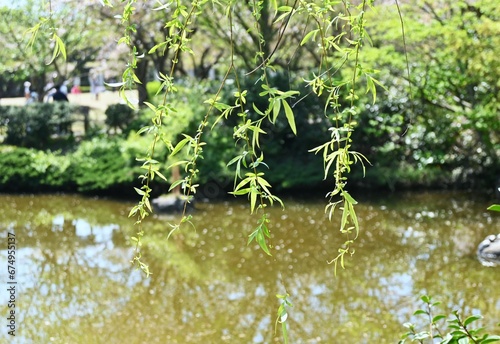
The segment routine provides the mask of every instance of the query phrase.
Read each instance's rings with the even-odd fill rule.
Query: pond
[[[0,221],[3,244],[0,253],[1,270],[7,272],[7,235],[12,232],[16,239],[16,343],[280,343],[280,329],[275,333],[276,314],[279,304],[276,294],[288,293],[293,304],[288,319],[290,343],[396,343],[405,329],[402,324],[407,321],[419,322],[413,312],[422,306],[418,296],[428,294],[442,302],[442,313],[457,309],[464,315],[480,314],[485,317],[480,323],[490,331],[497,331],[500,318],[500,268],[483,267],[475,257],[476,246],[486,235],[500,232],[500,216],[486,210],[493,200],[462,193],[438,192],[393,194],[375,197],[359,196],[358,215],[362,232],[355,244],[356,253],[346,260],[346,269],[334,272],[334,266],[326,262],[334,258],[341,241],[335,222],[330,224],[324,214],[323,198],[301,200],[292,198],[285,200],[286,209],[270,208],[273,256],[268,256],[252,244],[245,244],[259,217],[250,215],[246,203],[238,201],[199,202],[193,216],[194,227],[186,226],[166,240],[170,228],[167,222],[176,220],[175,216],[152,216],[144,223],[143,256],[153,274],[149,278],[129,265],[133,254],[129,241],[136,229],[127,215],[134,203],[67,195],[12,196],[0,194]],[[13,339],[8,335],[8,275],[3,272],[0,299],[3,320],[0,342]]]

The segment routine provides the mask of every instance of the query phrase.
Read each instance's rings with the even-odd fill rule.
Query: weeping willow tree
[[[272,186],[267,180],[268,167],[265,161],[265,152],[261,147],[261,138],[268,133],[263,128],[265,123],[275,124],[279,116],[284,116],[292,133],[296,134],[301,129],[296,126],[294,106],[308,97],[316,97],[318,102],[324,105],[322,116],[329,119],[330,140],[310,150],[311,154],[318,154],[323,158],[325,179],[332,179],[334,187],[327,195],[326,212],[331,220],[338,211],[340,215],[340,232],[347,239],[332,260],[335,265],[344,266],[343,262],[359,232],[359,226],[355,210],[356,201],[350,194],[347,187],[348,176],[353,164],[358,163],[364,170],[367,158],[352,149],[352,134],[356,127],[356,117],[360,108],[359,94],[370,93],[375,102],[380,84],[374,76],[375,70],[361,64],[360,56],[367,39],[365,13],[372,8],[372,1],[362,1],[355,3],[344,1],[319,2],[315,1],[203,1],[186,3],[179,1],[168,1],[150,10],[164,12],[168,35],[148,51],[139,51],[133,44],[132,36],[136,29],[134,18],[136,7],[141,6],[141,1],[121,1],[121,20],[125,30],[119,44],[130,45],[129,63],[123,74],[121,90],[126,100],[125,90],[132,89],[139,80],[134,72],[144,55],[162,50],[169,52],[172,61],[167,71],[160,71],[162,99],[159,103],[144,102],[151,112],[152,125],[142,128],[138,133],[151,136],[151,141],[147,155],[139,159],[145,171],[141,177],[142,185],[135,190],[142,198],[129,214],[136,217],[139,230],[135,238],[138,251],[143,230],[143,221],[152,211],[150,182],[155,178],[165,179],[166,171],[160,171],[155,155],[158,145],[166,145],[172,157],[183,151],[184,158],[171,165],[168,169],[179,167],[185,171],[185,177],[172,184],[172,188],[180,186],[187,200],[186,205],[196,195],[199,170],[197,165],[205,147],[204,135],[231,117],[238,119],[238,125],[234,128],[233,137],[241,152],[226,163],[234,168],[234,187],[231,194],[248,198],[250,215],[255,217],[256,228],[249,235],[249,242],[256,241],[264,252],[271,256],[271,221],[266,213],[266,207],[277,204],[283,207],[283,202],[272,190]],[[228,37],[227,64],[221,77],[218,90],[213,97],[201,100],[206,106],[206,112],[195,133],[184,133],[180,142],[173,142],[165,138],[162,128],[166,119],[177,111],[172,101],[176,96],[176,72],[183,55],[197,53],[191,36],[201,20],[206,22],[208,13],[218,13],[217,25],[225,30]],[[290,65],[302,50],[310,51],[313,58],[302,78],[309,93],[301,95],[297,88],[280,89],[272,83],[272,76],[283,67],[283,55]],[[243,28],[252,34],[250,47],[254,48],[252,69],[237,64],[237,52],[241,44]],[[247,101],[249,91],[242,88],[241,78],[256,74],[260,91],[256,96],[265,101],[266,106]],[[232,102],[222,102],[221,94],[229,79],[236,86]],[[185,212],[178,223],[171,224],[170,235],[192,220]],[[290,47],[289,31],[300,32],[296,46]],[[134,262],[148,274],[147,265],[141,263],[139,250]],[[112,6],[111,1],[104,1],[105,6]],[[242,10],[249,16],[241,19]]]
[[[302,114],[295,112],[296,105],[308,98],[316,99],[328,124],[329,140],[309,151],[323,158],[324,180],[330,180],[333,186],[326,196],[325,212],[332,222],[338,222],[337,231],[345,237],[344,244],[332,253],[332,265],[344,268],[344,259],[354,252],[353,246],[360,230],[355,208],[356,201],[349,192],[348,176],[354,165],[364,170],[368,158],[352,149],[353,133],[356,129],[358,115],[365,99],[360,95],[369,94],[372,102],[376,101],[378,92],[382,87],[375,77],[376,71],[362,62],[363,47],[369,42],[365,13],[373,9],[373,0],[328,0],[322,1],[286,0],[166,0],[160,1],[122,0],[100,0],[103,8],[120,20],[124,32],[117,44],[129,46],[128,62],[119,85],[124,100],[133,107],[133,103],[125,91],[136,88],[146,81],[139,77],[138,69],[149,55],[166,55],[168,59],[157,72],[161,83],[159,101],[143,103],[151,113],[151,124],[139,130],[138,134],[150,137],[146,155],[137,158],[145,172],[140,177],[141,183],[136,189],[140,199],[128,215],[136,219],[137,233],[133,238],[136,253],[132,263],[149,275],[148,264],[141,259],[141,239],[147,232],[147,216],[153,212],[150,200],[154,177],[166,180],[172,169],[182,169],[185,177],[171,184],[171,188],[180,187],[186,201],[179,223],[169,223],[168,237],[195,221],[185,210],[197,193],[198,164],[206,148],[205,138],[208,131],[214,130],[230,119],[237,123],[231,136],[240,152],[225,163],[234,169],[234,184],[231,194],[248,199],[250,215],[255,224],[253,231],[248,234],[248,243],[256,242],[267,255],[272,255],[272,220],[266,211],[269,206],[285,206],[279,196],[274,193],[266,174],[272,173],[267,164],[261,139],[269,133],[264,129],[276,124],[279,118],[284,117],[292,134],[296,135],[302,129],[296,125],[296,118]],[[203,59],[212,46],[200,50],[201,43],[215,36],[222,38],[211,45],[219,51],[214,58],[222,61],[218,88],[214,95],[200,100],[205,106],[206,112],[194,132],[186,132],[177,143],[165,135],[164,126],[177,111],[175,103],[179,72],[186,68],[186,61]],[[160,29],[161,39],[147,49],[136,43],[143,15],[155,13]],[[309,91],[302,95],[297,87],[291,86],[284,89],[274,83],[272,76],[281,71],[292,73],[298,64],[303,68],[295,74],[303,81],[300,87]],[[287,292],[277,295],[280,303],[275,324],[281,323],[284,339],[287,343],[287,308],[291,306]],[[54,47],[52,60],[65,53],[64,44],[50,18],[44,22],[49,28]],[[170,156],[181,157],[164,171],[156,155],[161,145],[167,146]],[[257,79],[258,94],[251,94],[243,86],[242,79],[250,76]],[[229,83],[234,90],[230,101],[223,100],[222,94]],[[31,31],[35,37],[40,25]]]
[[[138,131],[151,136],[151,142],[147,155],[139,159],[145,171],[141,177],[142,186],[135,189],[142,199],[131,210],[129,216],[135,217],[138,228],[134,264],[146,273],[150,273],[147,264],[142,261],[140,252],[141,238],[145,232],[144,220],[152,211],[150,200],[151,191],[150,182],[155,178],[165,179],[165,171],[160,171],[155,155],[158,145],[166,145],[172,157],[184,150],[183,158],[168,168],[182,168],[186,174],[184,178],[172,184],[172,188],[180,186],[188,204],[197,192],[198,161],[203,155],[205,133],[232,117],[238,118],[238,125],[234,127],[233,137],[241,152],[226,163],[234,168],[234,185],[232,195],[248,198],[249,211],[255,222],[254,230],[248,234],[248,244],[255,241],[266,254],[272,255],[272,221],[266,211],[267,207],[277,204],[284,208],[284,203],[272,190],[272,186],[267,180],[268,167],[265,161],[265,152],[261,147],[261,136],[268,134],[263,128],[264,122],[275,124],[279,116],[284,116],[293,135],[300,129],[296,125],[294,107],[304,97],[316,97],[324,106],[322,115],[329,119],[331,136],[327,142],[312,149],[311,153],[320,154],[323,159],[325,179],[332,178],[334,187],[327,195],[326,212],[331,220],[338,210],[340,214],[340,232],[346,239],[330,263],[344,267],[345,256],[353,253],[352,246],[359,233],[359,226],[355,210],[356,201],[350,194],[347,187],[348,176],[353,164],[358,163],[364,168],[367,158],[352,149],[352,134],[356,127],[356,117],[359,111],[359,93],[371,93],[375,102],[378,82],[373,75],[375,71],[360,63],[360,54],[367,38],[365,14],[372,6],[372,0],[362,0],[356,3],[345,1],[218,1],[194,0],[190,4],[180,1],[168,1],[153,10],[165,11],[165,27],[169,28],[168,35],[148,52],[140,51],[132,44],[131,36],[135,30],[134,10],[141,2],[131,0],[125,1],[121,19],[126,31],[120,42],[130,46],[130,58],[128,67],[123,74],[122,91],[132,88],[138,81],[135,70],[143,54],[167,49],[172,57],[169,71],[159,71],[163,96],[160,103],[144,103],[151,111],[153,124]],[[195,133],[183,133],[184,138],[175,144],[164,138],[162,128],[164,120],[177,111],[172,102],[176,95],[176,70],[183,54],[196,54],[191,35],[201,17],[206,19],[207,12],[219,13],[216,25],[227,33],[227,63],[217,92],[212,98],[202,100],[207,106],[205,115]],[[309,49],[316,58],[302,78],[310,92],[303,96],[296,88],[280,89],[272,83],[271,76],[281,67],[277,62],[287,55],[289,64],[300,55],[297,51]],[[241,40],[241,32],[252,33],[253,61],[244,71],[235,61]],[[264,106],[247,101],[248,90],[242,88],[241,78],[251,74],[258,76],[259,96],[264,101]],[[277,295],[280,305],[277,311],[276,326],[280,322],[285,344],[288,340],[286,321],[290,305],[289,296],[286,292]],[[299,27],[300,39],[290,54],[290,47],[285,48],[284,41],[289,31]],[[222,102],[221,93],[230,78],[236,86],[232,102]],[[170,224],[169,236],[192,220],[185,207],[180,222]]]

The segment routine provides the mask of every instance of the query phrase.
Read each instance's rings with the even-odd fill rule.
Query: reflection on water
[[[334,276],[333,266],[325,263],[333,258],[342,239],[337,236],[336,225],[325,220],[323,201],[288,201],[286,211],[270,209],[273,257],[269,257],[253,246],[246,247],[246,239],[256,222],[244,204],[236,202],[199,203],[194,218],[195,229],[187,226],[167,241],[168,218],[154,216],[146,221],[143,254],[153,273],[149,279],[132,269],[129,262],[133,254],[126,240],[135,230],[127,214],[133,204],[71,196],[0,196],[0,224],[5,245],[7,232],[15,232],[18,243],[17,255],[18,343],[276,343],[280,341],[274,330],[278,302],[275,294],[288,292],[294,305],[289,313],[290,343],[395,343],[404,331],[402,323],[414,319],[411,314],[419,307],[418,296],[427,293],[443,301],[446,311],[458,309],[465,314],[482,314],[487,318],[482,324],[492,331],[500,318],[500,290],[497,286],[500,269],[482,267],[475,257],[476,245],[488,234],[500,232],[498,215],[484,210],[491,202],[456,193],[421,193],[389,196],[385,198],[365,198],[357,209],[362,231],[356,245],[356,254],[346,262],[347,269]],[[0,294],[2,317],[7,313],[7,293]],[[0,264],[6,269],[6,250],[2,250]],[[8,337],[2,324],[1,341]]]

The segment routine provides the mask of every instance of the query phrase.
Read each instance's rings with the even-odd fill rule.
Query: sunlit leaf
[[[158,175],[162,180],[167,181],[168,181],[166,177],[160,172],[157,170],[155,171],[156,175]]]
[[[178,142],[174,149],[170,154],[170,156],[173,156],[177,154],[191,139],[191,137],[189,137],[186,135],[185,134],[185,138]]]
[[[250,195],[251,213],[253,213],[255,209],[256,202],[258,193],[257,190],[251,188]]]
[[[477,315],[473,315],[468,317],[467,317],[464,322],[464,326],[467,326],[473,322],[478,320],[483,318],[481,317],[483,316]]]
[[[354,204],[354,205],[358,203],[347,191],[342,191],[342,195],[349,203]]]
[[[493,211],[500,212],[500,205],[496,204],[494,204],[487,208],[487,210]]]
[[[281,99],[274,98],[272,99],[273,105],[273,114],[271,122],[274,123],[275,123],[281,109]]]
[[[135,187],[134,188],[134,189],[138,194],[142,196],[146,194],[144,191]]]
[[[172,183],[170,186],[168,191],[170,191],[174,189],[176,187],[184,182],[184,180],[182,179],[180,180],[178,180]]]
[[[304,45],[305,44],[310,40],[312,39],[315,40],[316,35],[319,31],[319,29],[315,29],[317,30],[312,30],[305,35],[300,44],[300,45]]]
[[[236,188],[234,188],[234,191],[240,190],[239,189],[242,187],[247,184],[251,181],[251,178],[246,178],[244,179],[238,184]]]
[[[186,160],[180,160],[182,161],[178,161],[168,166],[167,169],[169,169],[175,166],[177,166],[187,164],[190,162]]]
[[[293,112],[290,106],[287,101],[283,101],[283,105],[285,112],[286,117],[288,121],[290,127],[295,135],[297,135],[297,133],[294,116]]]
[[[432,322],[434,323],[438,322],[438,321],[446,318],[446,316],[441,314],[439,315],[437,315],[432,318]]]
[[[500,341],[500,336],[496,335],[487,335],[486,339],[483,339],[481,342],[481,344],[484,344],[496,342]]]

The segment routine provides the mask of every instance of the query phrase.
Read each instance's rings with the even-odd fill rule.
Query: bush
[[[96,138],[82,143],[74,153],[47,152],[29,148],[10,146],[0,146],[0,192],[36,192],[59,191],[76,191],[94,194],[109,194],[132,195],[134,191],[133,187],[139,183],[137,177],[144,172],[135,160],[143,146],[141,142],[133,141],[129,142],[121,139],[112,139],[107,138]]]
[[[159,81],[151,81],[146,84],[146,88],[148,96],[148,99],[153,99],[157,94],[160,89],[161,85],[161,82]]]
[[[128,125],[133,121],[135,113],[134,110],[127,105],[118,103],[119,104],[113,104],[108,107],[105,112],[106,117],[105,124],[109,127],[108,131],[113,128],[116,134],[118,128],[123,132]]]
[[[483,317],[478,315],[473,315],[463,318],[458,311],[453,311],[450,318],[443,314],[434,314],[435,307],[440,305],[440,302],[433,302],[431,297],[423,295],[421,298],[425,305],[425,309],[420,309],[415,311],[414,315],[422,315],[424,320],[418,325],[408,322],[403,325],[409,330],[402,336],[402,339],[397,343],[402,344],[410,342],[429,343],[436,343],[436,339],[440,344],[467,343],[491,343],[500,341],[500,336],[485,333],[484,328],[476,326],[476,322]],[[443,323],[447,324],[444,327]]]
[[[59,102],[54,103],[34,103],[23,107],[15,106],[0,107],[0,116],[2,124],[7,127],[7,134],[4,143],[18,146],[36,148],[47,148],[51,141],[53,135],[71,135],[72,114],[73,110],[70,104]]]
[[[73,186],[70,159],[57,153],[45,152],[27,148],[8,146],[0,146],[0,191],[5,192],[30,192],[53,191],[64,191],[72,189]]]
[[[95,138],[81,144],[75,153],[72,155],[71,162],[73,166],[75,182],[79,191],[85,192],[98,193],[105,191],[133,192],[133,185],[141,171],[135,159],[138,154],[126,148],[125,140],[115,139],[101,139]]]

